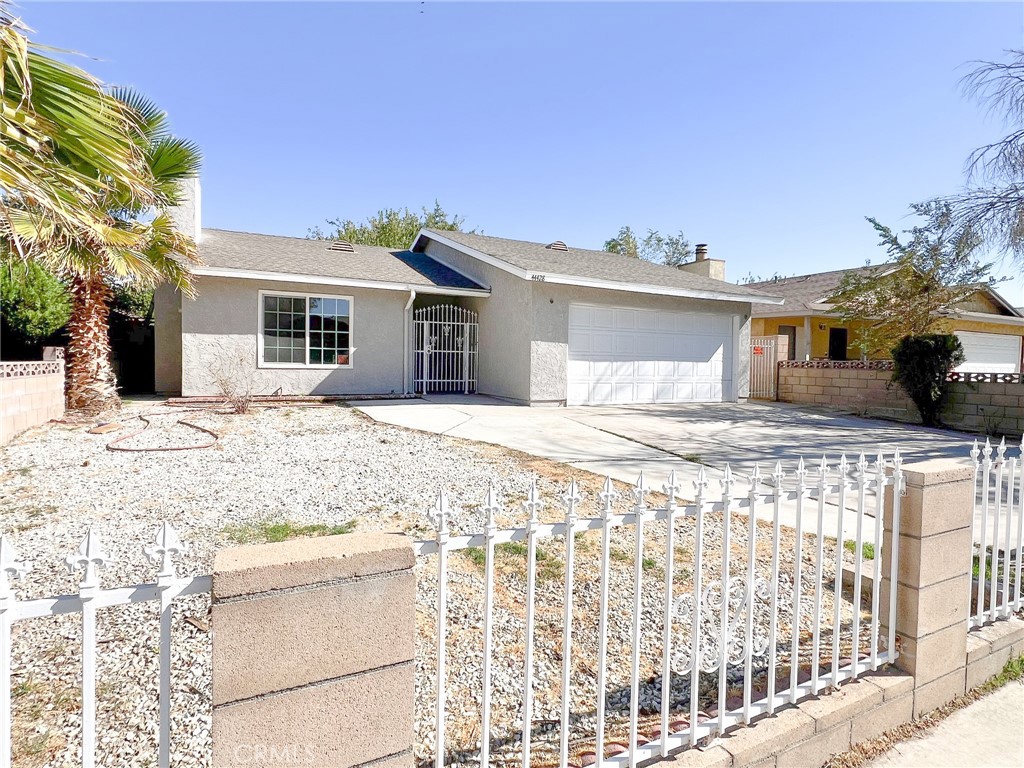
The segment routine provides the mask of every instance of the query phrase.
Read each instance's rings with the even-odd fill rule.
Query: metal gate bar
[[[414,310],[415,371],[414,376],[414,392],[421,394],[433,392],[461,392],[467,394],[476,391],[478,358],[478,313],[453,305],[441,304]]]

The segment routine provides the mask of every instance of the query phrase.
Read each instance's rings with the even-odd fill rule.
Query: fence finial
[[[665,484],[663,484],[662,489],[668,498],[668,507],[674,507],[676,503],[676,497],[680,487],[678,483],[675,470],[673,468],[670,473]]]
[[[619,497],[619,493],[614,489],[614,485],[610,476],[606,476],[606,479],[603,485],[602,490],[599,495],[603,505],[602,510],[602,516],[606,519],[612,515],[612,506],[615,500]]]
[[[863,479],[866,475],[868,466],[865,454],[861,451],[858,458],[857,464],[858,474],[859,478]]]
[[[827,456],[823,454],[818,467],[819,478],[822,483],[826,481],[830,468],[827,462]]]
[[[156,529],[154,543],[143,547],[144,554],[154,563],[160,566],[158,576],[173,577],[175,573],[172,555],[187,552],[187,548],[181,541],[174,527],[169,522],[164,522]]]
[[[636,507],[642,508],[646,507],[646,496],[649,491],[649,488],[644,477],[643,471],[641,471],[632,489],[632,493]]]
[[[483,504],[480,508],[484,513],[486,517],[486,526],[489,531],[493,531],[496,527],[495,515],[500,511],[500,504],[494,486],[493,481],[489,485],[487,493]]]
[[[32,570],[32,562],[21,559],[20,555],[6,534],[0,536],[0,598],[9,596],[12,592],[10,582],[11,578],[19,579]]]
[[[975,439],[971,450],[970,455],[974,463],[977,464],[979,460],[980,451],[977,439]],[[1022,437],[1022,444],[1024,444],[1024,437]]]
[[[773,481],[776,485],[777,490],[780,489],[782,480],[785,476],[782,466],[781,460],[777,460],[772,473]]]
[[[448,535],[448,519],[450,511],[450,507],[447,494],[443,488],[438,493],[434,506],[427,511],[428,518],[436,529],[439,537]]]
[[[991,461],[993,450],[990,440],[987,436],[986,438],[985,443],[982,453],[985,462]]]
[[[527,499],[523,504],[523,508],[529,515],[529,522],[534,523],[539,522],[538,514],[543,505],[543,501],[540,498],[537,487],[536,478],[531,481],[531,485]]]
[[[693,482],[695,492],[698,496],[702,496],[704,491],[709,485],[705,468],[702,464],[698,469],[696,478]]]
[[[734,483],[734,479],[730,464],[726,463],[724,470],[722,479],[720,481],[721,486],[724,493],[728,493]]]
[[[1006,443],[1005,436],[1003,436],[996,450],[996,461],[1003,461],[1006,450]]]
[[[96,587],[99,583],[97,569],[111,562],[111,558],[103,550],[98,528],[90,527],[76,554],[69,555],[66,559],[67,568],[72,574],[78,568],[84,568],[83,578],[79,585],[83,588]]]
[[[807,472],[803,456],[801,456],[798,461],[797,467],[795,474],[798,484],[802,485],[805,480]]]
[[[757,491],[763,482],[763,478],[759,463],[758,461],[754,466],[753,470],[750,476],[750,485],[752,493]]]
[[[578,515],[576,511],[576,506],[581,502],[581,496],[575,478],[571,478],[569,487],[563,496],[566,506],[566,514],[567,518],[575,519]]]

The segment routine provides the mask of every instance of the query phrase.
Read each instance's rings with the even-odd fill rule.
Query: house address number
[[[543,274],[531,274],[531,280],[536,281],[543,282],[546,280],[546,276]]]

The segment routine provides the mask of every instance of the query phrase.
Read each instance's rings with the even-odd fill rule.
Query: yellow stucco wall
[[[829,327],[847,327],[849,331],[847,359],[858,360],[861,356],[860,350],[856,345],[857,331],[863,324],[842,324],[838,318],[823,316],[812,316],[810,320],[811,332],[811,359],[826,359],[828,355]],[[998,322],[998,316],[994,314],[992,322],[960,319],[951,319],[946,321],[943,330],[951,332],[962,331],[1003,334],[1007,335],[1024,336],[1024,326]],[[798,340],[803,332],[805,319],[802,315],[788,317],[754,317],[751,322],[751,336],[775,335],[779,333],[779,326],[791,325],[797,327]],[[870,359],[886,359],[887,354],[869,356]],[[799,341],[797,345],[798,357],[800,346]]]

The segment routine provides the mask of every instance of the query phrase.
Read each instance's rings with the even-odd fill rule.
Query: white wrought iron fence
[[[975,627],[1007,617],[1024,607],[1024,586],[1021,581],[1024,550],[1024,510],[1021,503],[1023,465],[1021,458],[1024,441],[1016,449],[1016,455],[1009,455],[1004,437],[994,449],[988,438],[981,448],[976,440],[970,453],[975,468],[975,486],[972,569],[972,608],[968,626]]]
[[[903,475],[898,450],[888,464],[881,453],[872,464],[862,455],[854,465],[843,456],[833,469],[824,457],[814,470],[801,461],[788,475],[779,463],[767,477],[755,466],[748,482],[737,479],[727,465],[717,494],[711,493],[704,468],[693,485],[693,502],[678,503],[684,492],[673,471],[662,488],[665,502],[652,507],[643,474],[631,489],[631,507],[617,507],[619,495],[609,477],[595,499],[599,517],[580,517],[583,496],[574,480],[562,498],[560,520],[541,522],[542,501],[535,481],[523,505],[526,526],[499,529],[495,518],[506,513],[492,486],[480,508],[487,522],[482,533],[452,535],[449,497],[442,491],[429,513],[437,531],[435,539],[416,542],[416,552],[436,579],[436,692],[432,754],[419,756],[437,766],[465,760],[487,766],[494,757],[529,768],[538,737],[547,739],[543,764],[567,766],[587,744],[598,767],[630,765],[689,746],[895,660],[895,579],[882,595],[883,559],[894,574],[898,567],[898,535],[883,537],[884,488],[893,485],[891,528],[898,532]],[[454,645],[466,636],[466,607],[449,617],[450,554],[474,549],[482,566],[482,672],[478,696],[461,696],[453,719],[449,717],[447,654],[458,652],[456,674],[463,679],[462,655],[475,652]],[[562,579],[560,675],[547,675],[553,695],[561,698],[556,722],[537,722],[534,709],[539,671],[535,649],[540,542],[565,554],[555,580]],[[495,657],[495,631],[507,632],[507,616],[496,621],[496,600],[511,588],[496,569],[496,550],[525,543],[525,587],[513,600],[524,603],[521,692],[514,711],[495,712],[495,671],[512,663],[512,656]],[[579,602],[577,536],[599,532],[597,624]],[[628,714],[611,713],[609,639],[628,625]],[[615,540],[631,542],[628,622],[612,608],[624,602],[610,590]],[[478,744],[452,743],[447,734],[468,709],[479,701]],[[586,630],[596,629],[596,667],[583,674],[574,661]],[[660,621],[645,622],[644,581],[660,578]],[[656,534],[663,543],[662,573],[649,574],[646,538]],[[594,697],[582,710],[573,703],[573,689],[592,674],[597,676]],[[849,547],[844,546],[843,517],[856,514],[856,534]],[[614,715],[616,729],[628,735],[616,754],[607,745]],[[661,646],[647,675],[641,666],[642,647]],[[641,704],[641,686],[659,693],[656,707]],[[779,521],[784,509],[795,509],[796,528],[785,528]],[[844,587],[844,563],[852,564],[852,583]],[[802,526],[805,516],[814,516],[813,535]]]
[[[11,578],[20,578],[32,569],[31,562],[22,558],[6,535],[0,536],[0,767],[12,766],[12,728],[11,685],[13,652],[12,645],[12,628],[15,623],[41,617],[81,613],[82,631],[81,765],[85,768],[92,768],[96,762],[97,660],[96,616],[99,609],[136,603],[158,602],[160,612],[159,675],[159,740],[158,763],[161,768],[169,768],[171,757],[171,626],[173,601],[180,597],[210,592],[211,576],[177,578],[172,557],[187,550],[170,524],[164,523],[157,527],[153,543],[143,547],[144,554],[158,567],[155,583],[105,589],[101,588],[99,570],[110,561],[95,527],[90,529],[77,552],[65,558],[70,572],[83,570],[78,594],[20,600],[11,584]]]

